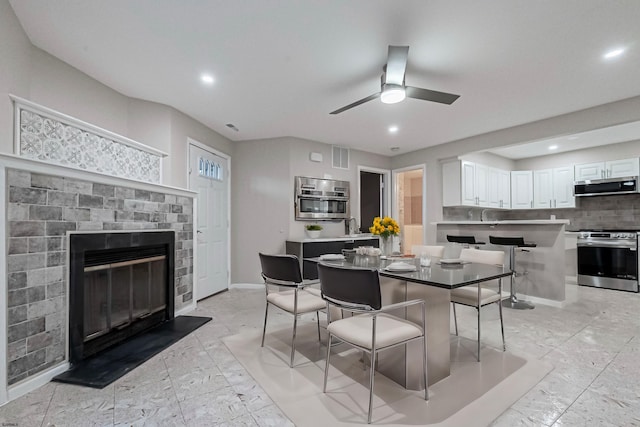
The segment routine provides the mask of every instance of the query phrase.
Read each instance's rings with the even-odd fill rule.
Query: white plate
[[[440,262],[442,264],[462,264],[462,260],[460,259],[441,259]]]
[[[388,268],[390,267],[385,268],[386,271],[391,272],[397,273],[406,272],[410,272],[417,271],[417,270],[415,266],[400,269],[402,268]]]
[[[390,272],[401,272],[416,271],[416,269],[415,265],[407,264],[409,263],[400,262],[398,263],[393,263],[388,266],[384,269]]]
[[[320,256],[320,260],[324,260],[328,261],[333,260],[344,260],[345,258],[343,255],[339,254],[324,254]]]

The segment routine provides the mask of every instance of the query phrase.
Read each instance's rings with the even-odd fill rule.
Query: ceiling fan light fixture
[[[392,104],[400,102],[404,100],[406,96],[405,89],[403,86],[395,84],[384,84],[382,88],[382,92],[380,97],[381,101],[386,104]]]

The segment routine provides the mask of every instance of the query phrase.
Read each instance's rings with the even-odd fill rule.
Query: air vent
[[[336,146],[332,146],[332,164],[333,168],[344,169],[349,169],[349,149],[342,147]]]

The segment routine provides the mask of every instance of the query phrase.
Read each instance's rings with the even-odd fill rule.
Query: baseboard
[[[66,371],[70,368],[70,364],[66,362],[61,363],[61,364],[40,373],[31,378],[27,379],[20,383],[9,387],[8,392],[8,401],[14,400],[48,383],[54,377]]]
[[[234,283],[229,286],[229,289],[264,289],[264,284],[243,283]]]

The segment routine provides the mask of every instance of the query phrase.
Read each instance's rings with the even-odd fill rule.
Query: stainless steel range
[[[577,258],[578,264],[577,268],[579,285],[598,287],[635,292],[639,292],[638,272],[639,268],[638,249],[638,230],[582,230],[578,236],[577,243]]]

